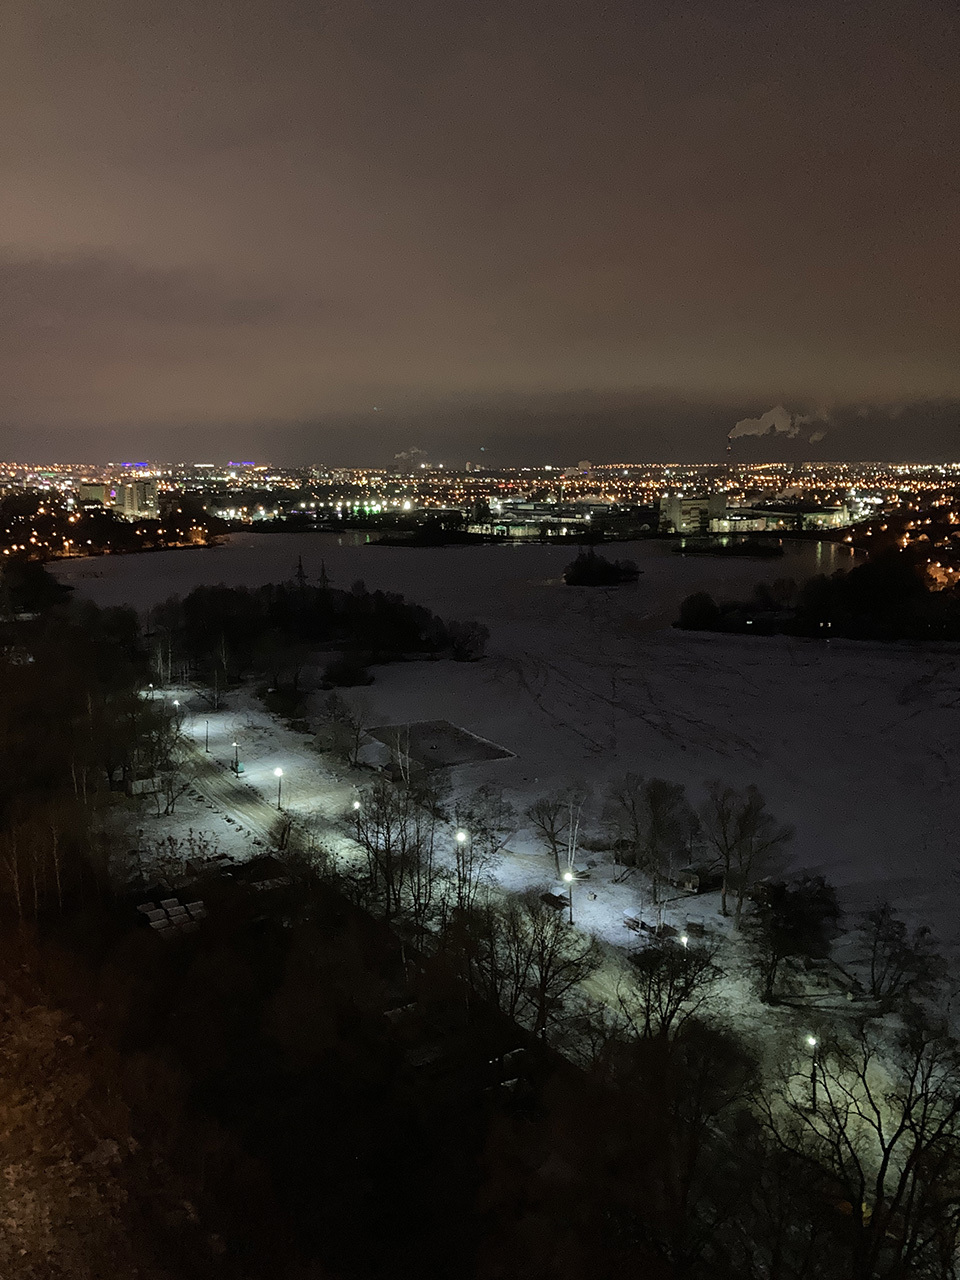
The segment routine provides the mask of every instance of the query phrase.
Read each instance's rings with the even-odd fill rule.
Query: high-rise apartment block
[[[127,519],[156,518],[159,512],[156,480],[138,480],[117,486],[113,505],[117,511]]]

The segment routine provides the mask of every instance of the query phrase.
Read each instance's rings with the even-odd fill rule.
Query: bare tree
[[[712,1195],[732,1193],[730,1208],[704,1243],[703,1262],[708,1265],[716,1258],[718,1275],[752,1280],[851,1280],[844,1249],[847,1220],[842,1208],[835,1208],[834,1188],[828,1189],[811,1179],[809,1166],[796,1154],[771,1141],[767,1133],[741,1127],[735,1138],[735,1154],[708,1188]]]
[[[51,812],[48,818],[48,825],[50,841],[50,862],[53,874],[58,909],[62,914],[63,906],[63,867],[63,845],[57,812]]]
[[[18,921],[22,923],[26,916],[26,908],[25,895],[29,881],[30,848],[20,824],[10,823],[0,835],[0,872],[4,889],[13,901]]]
[[[666,1037],[680,1030],[686,1021],[701,1011],[713,992],[722,972],[716,963],[716,948],[704,945],[649,946],[631,956],[617,988],[618,1004],[626,1026],[633,1035],[641,1038]]]
[[[761,997],[766,1002],[774,1001],[784,962],[792,957],[823,959],[829,956],[833,940],[838,930],[841,913],[834,888],[821,877],[803,873],[789,883],[777,882],[765,886],[754,913],[747,917],[745,933],[752,963],[758,978]]]
[[[653,1160],[655,1186],[646,1188],[655,1205],[647,1229],[657,1241],[660,1256],[672,1259],[671,1276],[739,1278],[747,1273],[738,1256],[731,1266],[730,1231],[736,1244],[737,1229],[743,1217],[743,1193],[753,1179],[755,1163],[751,1151],[744,1162],[741,1153],[746,1133],[744,1110],[757,1083],[757,1065],[752,1054],[734,1033],[693,1017],[685,1019],[670,1036],[641,1036],[620,1017],[614,1029],[600,1024],[595,1033],[597,1040],[607,1031],[607,1041],[593,1057],[593,1070],[613,1088],[615,1112],[626,1147],[637,1154],[648,1141]],[[643,1172],[632,1162],[641,1182],[633,1184],[634,1194],[643,1197]],[[627,1171],[617,1166],[612,1178],[620,1180]]]
[[[824,1190],[840,1200],[849,1221],[849,1257],[843,1273],[855,1280],[877,1280],[889,1277],[928,1277],[932,1280],[955,1276],[960,1238],[960,1058],[956,1042],[942,1032],[918,1025],[908,1028],[891,1045],[888,1029],[866,1023],[850,1037],[790,1059],[782,1068],[778,1085],[759,1094],[756,1101],[767,1131],[780,1148],[800,1158]]]
[[[672,878],[680,862],[688,859],[696,826],[695,816],[686,800],[684,787],[658,778],[645,780],[636,774],[628,774],[610,789],[608,804],[617,846],[625,855],[625,861],[645,872],[651,881],[655,903],[662,906],[663,890]]]
[[[721,914],[728,915],[728,897],[732,890],[735,895],[735,922],[739,929],[745,900],[755,883],[777,867],[780,855],[794,833],[789,826],[779,824],[766,809],[765,801],[755,786],[750,785],[741,792],[715,781],[708,783],[708,796],[700,812],[702,836],[716,856],[722,871]]]
[[[369,713],[362,703],[349,704],[340,694],[331,693],[322,705],[320,713],[324,744],[336,757],[351,767],[357,767],[361,747],[369,726]]]
[[[540,840],[554,860],[557,876],[561,876],[560,851],[567,825],[568,809],[561,792],[541,797],[527,809],[526,815],[535,829]]]
[[[159,771],[161,790],[156,792],[157,816],[160,816],[160,802],[162,794],[165,806],[163,812],[168,816],[175,813],[177,801],[190,789],[196,778],[196,764],[193,754],[182,742],[178,741],[173,746],[169,756]]]
[[[607,807],[616,858],[631,869],[639,865],[642,857],[646,827],[645,808],[643,796],[643,779],[637,774],[629,773],[611,786],[607,799]]]
[[[9,898],[19,922],[38,918],[42,907],[55,900],[58,910],[62,911],[66,889],[76,883],[83,873],[84,841],[85,828],[77,805],[52,797],[47,802],[9,816],[0,833],[0,898]]]
[[[194,690],[198,697],[207,702],[213,711],[220,711],[224,705],[227,681],[227,675],[224,667],[220,661],[215,660],[205,680],[193,683]]]
[[[105,769],[109,778],[119,770],[125,779],[158,777],[184,749],[183,726],[184,718],[183,709],[164,699],[145,697],[141,692],[131,691],[111,706],[90,712],[91,736],[96,740],[103,755]]]
[[[584,806],[587,798],[583,791],[571,789],[567,795],[567,820],[562,861],[564,873],[574,873],[580,846]]]
[[[899,919],[889,903],[881,903],[863,915],[858,931],[858,957],[866,967],[868,993],[872,999],[890,1004],[905,997],[931,996],[945,973],[945,962],[937,953],[931,932],[926,926],[918,926],[911,933],[904,921]]]
[[[380,777],[363,794],[351,822],[356,838],[366,854],[369,890],[388,920],[400,915],[412,902],[417,923],[422,926],[433,902],[436,871],[435,848],[437,819],[420,805],[416,796],[410,789]]]
[[[406,894],[407,910],[419,944],[442,908],[446,879],[437,858],[437,819],[420,804],[419,808],[418,837],[407,875]]]
[[[488,786],[482,786],[456,804],[454,814],[456,829],[454,841],[455,863],[456,903],[459,909],[468,910],[474,905],[481,887],[498,861],[500,853],[515,828],[516,814],[511,804],[503,799],[502,792]]]
[[[308,913],[318,891],[332,885],[342,890],[346,885],[345,870],[336,852],[326,840],[327,826],[314,816],[277,815],[288,818],[287,830],[283,845],[275,854],[283,863],[287,874],[302,892],[296,897],[302,909]]]
[[[553,857],[558,878],[562,875],[563,867],[572,868],[579,843],[579,835],[586,796],[585,790],[578,786],[572,786],[541,797],[527,809],[526,815],[547,852]]]
[[[560,1017],[572,992],[601,965],[601,953],[598,943],[566,925],[563,916],[544,904],[536,890],[510,896],[500,907],[487,903],[471,912],[469,970],[472,984],[511,1017],[527,1024],[538,1035],[545,1038],[551,1022]]]
[[[391,769],[406,787],[410,786],[414,770],[410,749],[410,735],[408,726],[401,726],[391,731],[389,744]]]
[[[521,905],[533,940],[529,950],[533,963],[532,981],[529,988],[533,1007],[533,1028],[535,1033],[545,1038],[551,1021],[563,1015],[569,997],[578,986],[599,968],[602,956],[597,941],[570,928],[560,915],[544,904],[538,895],[527,894],[521,898]]]

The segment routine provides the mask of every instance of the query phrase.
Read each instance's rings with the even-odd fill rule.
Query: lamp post
[[[818,1055],[817,1051],[819,1043],[816,1037],[809,1034],[806,1038],[806,1042],[811,1051],[811,1090],[812,1110],[816,1113],[818,1109],[817,1092],[817,1088],[818,1082],[817,1077]]]
[[[358,842],[360,841],[361,803],[360,799],[355,799],[352,804],[352,808],[354,815]]]
[[[467,852],[467,845],[469,838],[469,834],[466,830],[458,829],[455,833],[455,857],[457,888],[457,906],[461,909],[468,907],[472,904],[475,888],[473,880],[471,863],[472,859]]]
[[[205,720],[205,752],[209,754],[209,720]]]
[[[232,745],[234,749],[234,763],[233,765],[235,774],[239,774],[239,763],[238,742],[234,741]]]
[[[569,923],[573,925],[573,884],[576,879],[576,875],[569,870],[563,873],[563,880],[568,884],[568,889]]]
[[[277,810],[280,811],[281,807],[282,783],[283,769],[278,767],[274,769],[274,775],[277,779],[278,783],[277,800]]]

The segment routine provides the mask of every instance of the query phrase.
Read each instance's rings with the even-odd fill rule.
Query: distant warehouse
[[[776,507],[729,508],[720,515],[710,520],[709,533],[761,532],[797,532],[845,527],[850,524],[850,513],[846,506],[822,506],[804,503],[793,503]]]
[[[770,532],[788,533],[844,527],[850,523],[850,515],[846,506],[825,506],[810,503],[796,502],[746,507],[728,507],[723,493],[703,496],[667,496],[661,500],[659,526],[662,532],[682,534],[716,534]]]

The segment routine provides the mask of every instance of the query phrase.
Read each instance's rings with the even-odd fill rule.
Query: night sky
[[[278,462],[382,463],[413,446],[448,464],[485,456],[493,462],[742,457],[954,457],[960,455],[960,12],[955,3],[814,2],[439,0],[209,0],[4,0],[0,19],[0,455],[16,458],[257,456]]]

